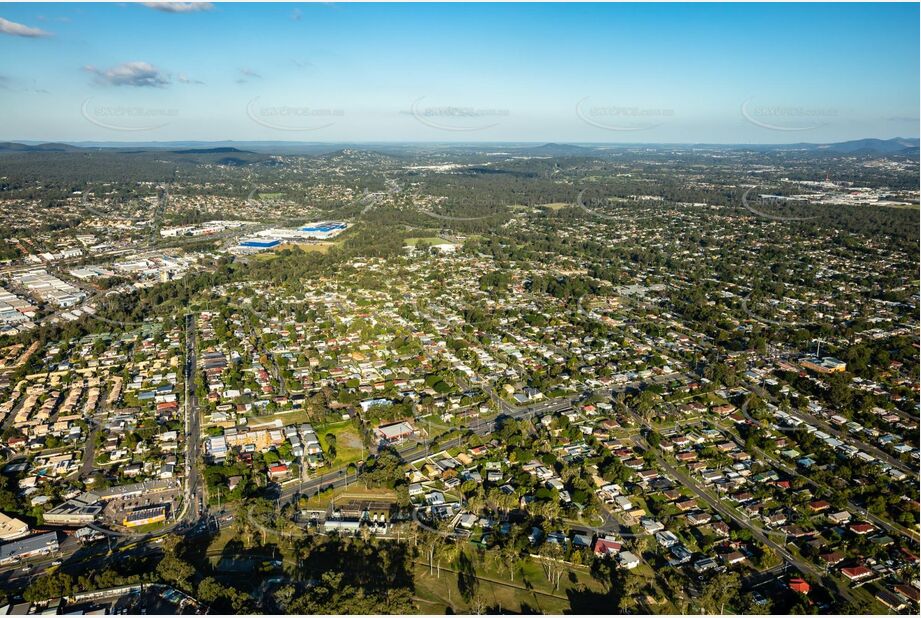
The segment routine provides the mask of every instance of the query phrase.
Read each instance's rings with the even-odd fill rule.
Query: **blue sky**
[[[919,6],[915,4],[401,4],[213,4],[192,9],[179,3],[157,9],[138,4],[0,4],[0,140],[85,140],[488,141],[776,143],[837,141],[866,137],[917,137],[919,130]]]

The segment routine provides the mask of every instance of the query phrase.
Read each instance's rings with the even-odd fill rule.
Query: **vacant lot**
[[[403,243],[407,246],[415,246],[420,243],[432,245],[443,244],[449,242],[443,238],[437,237],[414,237],[412,238],[406,238]]]
[[[326,242],[316,241],[318,242],[300,243],[285,243],[278,246],[271,250],[255,254],[252,258],[258,261],[269,261],[274,259],[278,256],[277,252],[286,249],[296,249],[305,252],[310,252],[327,253],[330,249],[338,244],[337,242]]]
[[[364,452],[361,437],[353,421],[349,420],[322,426],[315,426],[315,430],[325,454],[329,452],[329,446],[326,434],[333,434],[336,439],[336,459],[331,461],[332,466],[336,467],[359,461],[362,457]]]

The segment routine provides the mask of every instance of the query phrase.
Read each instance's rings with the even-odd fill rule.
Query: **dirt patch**
[[[345,432],[347,433],[340,434],[337,439],[341,445],[349,448],[362,449],[362,439],[358,434],[351,432]]]

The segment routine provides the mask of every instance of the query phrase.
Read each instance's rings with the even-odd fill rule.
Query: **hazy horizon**
[[[0,142],[28,145],[59,144],[78,146],[84,145],[140,146],[162,144],[214,144],[229,143],[252,144],[307,145],[421,145],[432,146],[436,145],[455,146],[532,146],[549,145],[599,147],[676,146],[793,146],[802,144],[819,145],[869,140],[889,141],[898,140],[912,140],[919,141],[918,137],[898,136],[887,138],[869,136],[840,142],[818,141],[762,142],[669,142],[665,141],[631,142],[514,140],[476,141],[424,140],[259,140],[214,139],[210,140],[87,140],[70,140],[0,139]]]

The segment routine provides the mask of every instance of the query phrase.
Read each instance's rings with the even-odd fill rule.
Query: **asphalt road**
[[[191,523],[199,520],[203,514],[204,506],[204,500],[199,467],[201,442],[200,437],[200,414],[196,391],[194,386],[197,362],[196,349],[196,342],[197,334],[194,314],[187,314],[185,318],[186,324],[186,347],[184,371],[185,394],[186,436],[186,500],[185,517],[181,520]]]
[[[85,478],[89,476],[94,469],[94,462],[96,437],[100,427],[98,422],[93,417],[89,421],[89,430],[82,462],[79,473],[81,478]]]
[[[196,347],[196,330],[194,314],[187,314],[185,318],[186,339],[184,367],[184,425],[186,429],[185,442],[185,484],[182,510],[174,522],[151,534],[114,531],[92,523],[88,526],[109,537],[132,540],[139,542],[151,541],[170,532],[188,530],[207,517],[204,490],[199,467],[201,455],[201,419],[194,385],[197,362]]]

